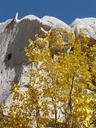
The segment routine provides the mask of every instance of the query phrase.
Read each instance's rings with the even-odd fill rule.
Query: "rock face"
[[[17,82],[21,84],[21,86],[26,84],[27,83],[26,72],[29,68],[30,67],[27,62],[26,59],[24,51],[24,49],[28,44],[28,39],[31,38],[34,40],[35,35],[43,33],[42,28],[45,30],[48,30],[53,27],[57,27],[62,26],[64,29],[64,27],[69,30],[70,28],[69,26],[58,19],[51,17],[45,17],[41,19],[38,18],[38,17],[31,15],[29,15],[19,20],[14,18],[6,21],[6,22],[0,24],[0,102],[4,102],[7,97],[9,96],[10,84],[13,81]]]
[[[72,32],[76,35],[80,34],[80,30],[82,29],[82,31],[88,35],[90,37],[94,39],[96,39],[96,18],[90,18],[80,19],[76,19],[70,26],[65,23],[62,21],[54,17],[44,16],[46,17],[41,18],[41,19],[35,16],[31,15],[29,15],[19,20],[16,18],[10,19],[4,22],[5,23],[0,23],[0,102],[4,102],[9,95],[10,94],[9,89],[10,91],[10,83],[13,81],[20,83],[22,87],[23,86],[26,85],[28,81],[28,79],[26,76],[26,70],[27,72],[30,68],[30,64],[26,61],[25,53],[24,52],[24,48],[27,47],[28,43],[28,39],[31,38],[34,40],[36,34],[41,34],[43,33],[43,29],[45,30],[49,30],[52,28],[62,28],[67,31],[74,31]]]
[[[74,20],[70,26],[76,35],[77,36],[79,35],[77,34],[84,33],[90,37],[91,38],[96,39],[96,18],[85,18],[81,19],[77,18],[78,19]]]

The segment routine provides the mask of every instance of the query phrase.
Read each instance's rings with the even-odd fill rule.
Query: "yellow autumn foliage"
[[[57,128],[95,128],[96,124],[96,118],[94,113],[96,113],[96,79],[96,58],[95,54],[96,48],[96,44],[91,45],[92,41],[84,34],[77,37],[74,37],[72,33],[65,32],[63,29],[52,29],[42,37],[43,36],[36,35],[36,40],[32,41],[30,36],[28,47],[25,49],[25,53],[32,66],[32,67],[28,73],[29,81],[26,92],[22,94],[20,91],[20,87],[16,84],[12,85],[11,91],[13,95],[13,99],[14,103],[9,108],[10,112],[7,118],[1,116],[1,125],[7,128],[35,128],[44,128],[48,127]]]

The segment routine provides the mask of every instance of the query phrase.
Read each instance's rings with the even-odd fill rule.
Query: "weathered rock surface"
[[[74,20],[71,25],[70,25],[72,29],[76,35],[77,36],[81,33],[83,33],[94,39],[96,39],[96,18],[86,18],[80,19],[78,18]]]
[[[35,34],[41,34],[44,32],[41,30],[48,30],[52,28],[62,28],[67,31],[72,31],[77,35],[79,34],[81,30],[85,33],[90,37],[94,39],[96,39],[96,18],[90,18],[80,19],[76,19],[70,26],[65,23],[62,21],[54,17],[46,16],[42,18],[41,19],[35,16],[31,15],[29,15],[19,20],[16,18],[10,19],[4,22],[5,23],[0,23],[0,102],[4,102],[9,95],[10,94],[9,89],[10,91],[10,83],[13,81],[15,81],[21,84],[21,86],[27,85],[28,79],[26,76],[26,70],[27,72],[30,68],[30,64],[26,61],[25,53],[24,52],[24,48],[27,47],[28,43],[28,39],[31,38],[34,40],[35,36]]]
[[[21,86],[26,84],[28,80],[27,80],[26,76],[26,72],[29,68],[30,67],[27,62],[26,59],[24,51],[24,49],[28,44],[28,39],[31,38],[34,40],[35,34],[40,34],[43,32],[41,28],[42,28],[45,30],[49,30],[50,28],[58,26],[59,28],[59,25],[63,27],[64,29],[64,27],[69,30],[70,28],[68,25],[57,19],[53,17],[45,17],[41,19],[38,18],[38,17],[31,15],[29,15],[19,20],[14,18],[6,21],[6,22],[0,24],[0,102],[4,102],[5,99],[9,96],[10,84],[13,81],[17,82],[21,84]]]

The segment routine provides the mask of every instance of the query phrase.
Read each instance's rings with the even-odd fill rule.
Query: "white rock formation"
[[[79,35],[81,31],[85,33],[90,37],[94,39],[96,39],[96,18],[90,18],[80,19],[76,19],[70,26],[65,23],[62,21],[54,17],[46,16],[45,16],[42,18],[41,19],[35,16],[31,15],[26,16],[21,19],[17,19],[18,17],[18,12],[15,17],[12,19],[10,19],[2,23],[0,23],[0,102],[4,102],[5,101],[8,96],[9,98],[10,83],[13,81],[15,81],[21,84],[21,86],[27,85],[28,79],[26,76],[26,72],[30,69],[30,64],[27,63],[24,51],[24,48],[27,47],[28,43],[28,39],[31,38],[34,40],[35,36],[35,34],[42,34],[43,32],[47,32],[49,29],[54,28],[63,28],[66,32],[73,31],[77,37],[78,33]]]
[[[18,17],[18,12],[15,17],[4,22],[5,23],[0,23],[0,102],[4,102],[7,97],[9,96],[10,84],[13,81],[15,81],[21,84],[21,86],[27,84],[28,80],[26,77],[26,72],[29,68],[31,66],[27,63],[24,51],[24,48],[27,47],[28,43],[28,39],[31,38],[34,40],[35,34],[39,34],[43,33],[51,28],[56,27],[62,27],[66,29],[66,31],[70,29],[70,27],[62,21],[61,21],[58,19],[51,17],[44,17],[41,19],[35,16],[31,15],[26,16],[21,19],[17,19]]]
[[[80,19],[78,18],[74,20],[71,25],[70,25],[73,31],[75,32],[76,36],[77,36],[81,33],[85,33],[86,34],[90,37],[96,40],[96,18],[86,18]]]
[[[43,16],[45,17],[41,18],[41,20],[51,24],[52,28],[62,28],[66,30],[66,31],[70,31],[71,30],[70,26],[65,23],[62,21],[54,17],[47,16]]]

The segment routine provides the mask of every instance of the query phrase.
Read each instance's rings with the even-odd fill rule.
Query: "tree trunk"
[[[72,79],[72,82],[69,94],[69,98],[68,105],[68,109],[67,122],[67,128],[72,128],[72,94],[73,88],[74,76]]]

